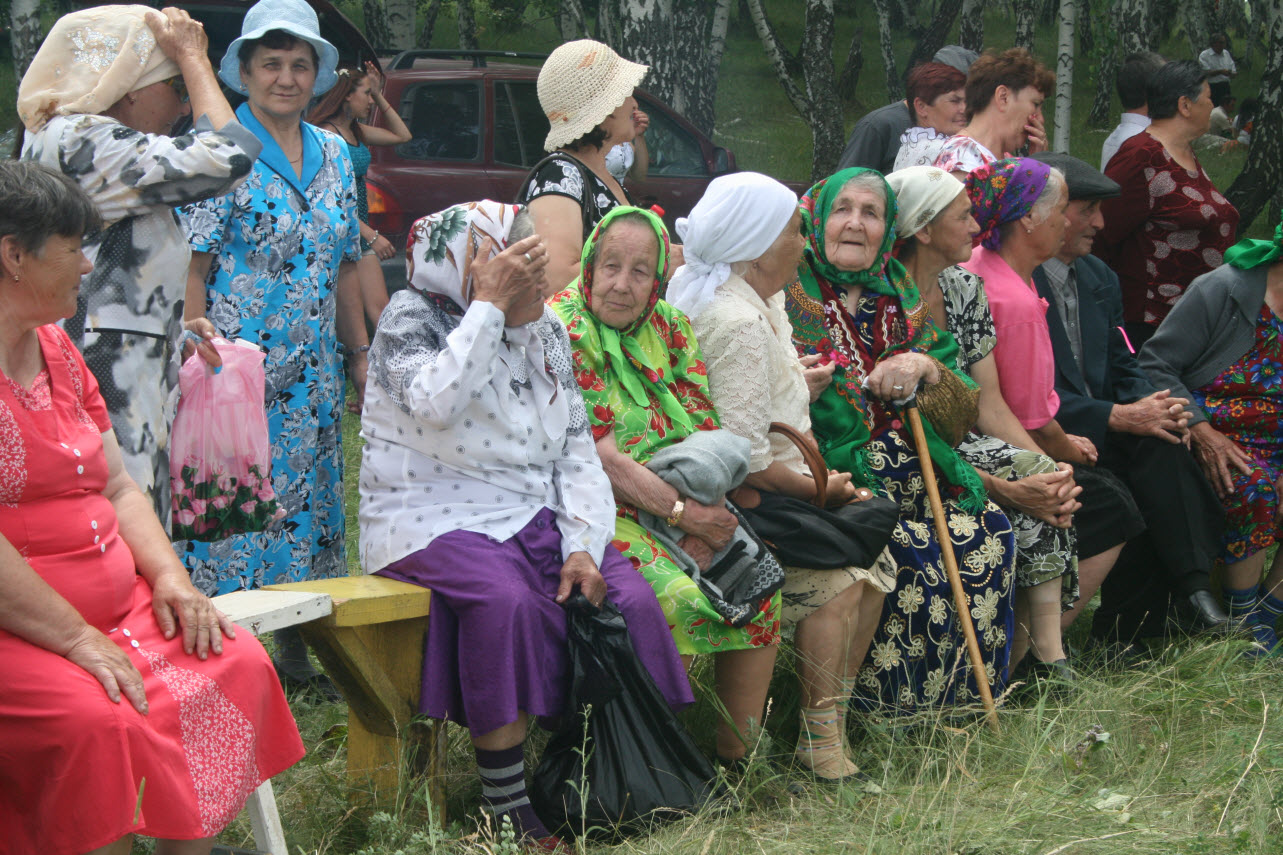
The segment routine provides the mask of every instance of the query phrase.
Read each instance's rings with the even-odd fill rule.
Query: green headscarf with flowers
[[[552,306],[570,329],[576,347],[602,353],[605,365],[613,370],[629,399],[638,408],[647,408],[653,398],[683,436],[694,430],[688,411],[669,386],[671,370],[668,358],[652,341],[651,320],[669,275],[670,253],[669,235],[661,219],[650,211],[630,206],[617,206],[607,213],[592,231],[582,250],[580,277],[554,299]],[[637,318],[625,329],[615,329],[602,322],[592,311],[592,292],[595,260],[601,238],[615,221],[629,215],[642,218],[654,230],[659,248],[654,284],[647,304]]]
[[[1283,213],[1280,214],[1280,222],[1275,231],[1273,240],[1243,239],[1225,252],[1223,261],[1239,269],[1249,269],[1283,259]]]
[[[912,278],[892,255],[898,206],[894,192],[877,171],[860,168],[846,169],[814,185],[799,202],[807,244],[798,270],[799,281],[786,290],[786,306],[800,355],[817,354],[838,364],[831,383],[811,406],[813,431],[829,466],[850,473],[863,485],[883,492],[868,467],[864,452],[874,429],[889,420],[890,406],[867,398],[861,382],[879,361],[898,353],[915,352],[931,356],[947,367],[956,365],[957,344],[951,334],[935,326]],[[841,271],[827,260],[824,241],[825,228],[836,197],[851,180],[865,172],[879,177],[886,202],[884,215],[885,229],[874,265],[863,271]],[[961,459],[924,416],[923,421],[930,457],[944,478],[960,490],[959,504],[970,513],[982,512],[987,497],[975,469]],[[872,353],[857,346],[860,339],[843,299],[849,288],[858,286],[878,295],[879,322],[873,332]],[[954,373],[967,387],[976,388],[970,377]]]

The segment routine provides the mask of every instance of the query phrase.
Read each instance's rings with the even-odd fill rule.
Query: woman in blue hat
[[[272,482],[287,517],[269,531],[236,535],[215,543],[187,542],[180,549],[197,587],[211,594],[281,582],[346,575],[341,442],[345,360],[359,400],[365,387],[367,339],[356,271],[360,251],[354,171],[343,138],[302,122],[311,98],[327,91],[336,81],[337,49],[320,36],[316,12],[303,0],[262,0],[247,12],[241,36],[231,43],[218,71],[222,82],[248,98],[236,111],[237,119],[264,144],[247,180],[232,192],[185,208],[193,257],[187,285],[187,319],[206,316],[222,336],[251,340],[266,351],[266,403],[272,454]],[[278,633],[276,663],[286,685],[307,685],[333,698],[333,687],[310,666],[300,635]]]

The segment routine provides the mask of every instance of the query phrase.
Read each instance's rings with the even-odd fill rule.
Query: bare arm
[[[1028,431],[1033,439],[1044,452],[1055,460],[1094,466],[1097,456],[1094,445],[1084,437],[1074,437],[1065,433],[1057,421],[1053,419],[1041,427]]]
[[[233,110],[222,93],[208,58],[208,39],[202,25],[191,18],[187,12],[171,7],[160,12],[148,11],[144,17],[156,40],[158,47],[179,66],[190,100],[193,117],[207,116],[215,129],[220,128],[235,118]]]
[[[546,276],[549,290],[544,295],[550,297],[568,287],[580,273],[580,256],[583,248],[582,209],[579,203],[569,197],[554,195],[543,195],[532,200],[528,206],[534,221],[535,232],[542,236],[549,253],[549,262],[546,269]]]
[[[359,409],[363,402],[368,366],[367,354],[360,349],[369,345],[360,280],[357,274],[356,262],[344,261],[340,263],[337,281],[337,330],[339,339],[346,347],[349,375],[355,388],[356,398],[354,405]]]
[[[649,118],[645,117],[645,125],[639,130],[633,140],[634,154],[634,161],[628,172],[627,177],[633,181],[638,182],[644,181],[648,178],[649,158],[649,153],[644,133],[649,124]]]
[[[1002,394],[1000,379],[995,359],[991,353],[970,366],[970,375],[980,386],[978,428],[980,433],[998,438],[1014,446],[1033,451],[1042,451],[1011,410]]]

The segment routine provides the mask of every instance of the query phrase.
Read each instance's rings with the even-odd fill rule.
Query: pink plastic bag
[[[181,366],[179,382],[181,396],[173,424],[170,461],[173,510],[172,532],[174,539],[216,541],[237,533],[264,531],[284,516],[271,483],[271,461],[264,401],[264,354],[251,343],[214,338],[213,343],[224,363],[218,374],[198,355],[193,355]]]

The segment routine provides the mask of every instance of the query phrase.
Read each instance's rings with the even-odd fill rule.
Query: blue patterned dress
[[[185,207],[191,248],[214,256],[206,286],[206,315],[223,336],[258,342],[266,352],[266,403],[275,490],[287,515],[280,526],[267,532],[237,535],[215,543],[184,542],[177,545],[196,586],[210,595],[275,583],[345,575],[341,434],[344,386],[343,357],[336,333],[336,287],[340,263],[360,259],[355,177],[343,138],[303,123],[303,167],[301,180],[278,145],[252,114],[247,104],[237,109],[238,120],[265,144],[250,176],[235,192]]]

